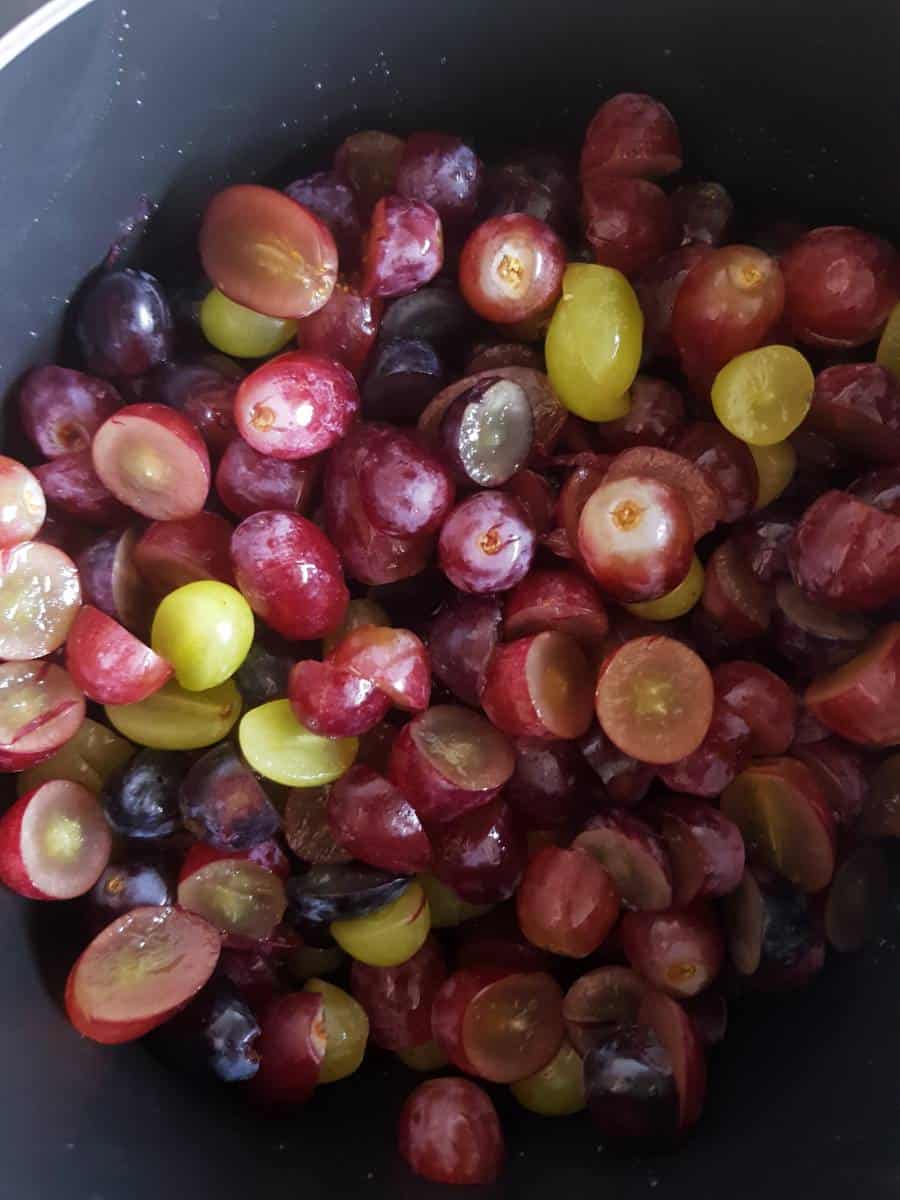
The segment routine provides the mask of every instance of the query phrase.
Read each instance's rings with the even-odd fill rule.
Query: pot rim
[[[47,34],[90,3],[93,0],[49,0],[30,15],[22,19],[0,38],[0,71],[4,68]]]

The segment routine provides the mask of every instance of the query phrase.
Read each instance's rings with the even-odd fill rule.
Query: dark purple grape
[[[97,933],[116,918],[137,907],[152,905],[167,905],[175,903],[175,887],[174,872],[161,855],[151,854],[130,855],[126,862],[108,865],[85,899],[88,912],[88,923],[92,933]]]
[[[678,1122],[678,1095],[670,1057],[651,1030],[644,1025],[618,1027],[588,1052],[584,1060],[585,1092],[590,1114],[601,1135],[613,1141],[664,1141],[675,1133]]]
[[[363,408],[366,417],[403,424],[414,424],[431,399],[442,389],[446,381],[443,363],[434,348],[427,341],[416,339],[399,339],[385,342],[377,349],[362,389]]]
[[[384,313],[381,325],[381,334],[384,339],[423,340],[442,350],[454,347],[471,335],[475,327],[475,319],[454,284],[447,280],[437,279],[430,285],[391,302]]]
[[[333,172],[320,172],[297,180],[285,187],[286,194],[317,216],[330,230],[337,246],[341,271],[345,273],[352,271],[359,265],[362,245],[362,227],[356,194],[350,184],[341,181]]]
[[[870,472],[858,479],[848,488],[849,492],[868,504],[896,516],[900,516],[900,467],[883,467]]]
[[[187,756],[179,752],[143,749],[107,780],[100,797],[108,822],[116,832],[126,837],[141,839],[152,839],[168,836],[178,828],[180,821],[178,791],[188,763]]]
[[[220,456],[237,434],[234,416],[234,401],[238,386],[245,372],[223,354],[208,354],[191,361],[164,363],[143,380],[142,401],[164,404],[181,412],[196,426],[213,455]]]
[[[762,939],[760,968],[768,966],[784,969],[795,967],[807,953],[810,945],[815,936],[807,896],[785,880],[774,878],[761,889],[763,901]]]
[[[279,815],[252,771],[244,765],[230,743],[224,742],[209,750],[191,766],[181,785],[180,802],[184,825],[201,840],[217,848],[239,850],[249,849],[273,837],[280,827]]]
[[[499,639],[502,622],[502,610],[496,598],[457,595],[431,622],[428,639],[433,675],[460,700],[473,707],[479,707],[484,688],[488,662]]]
[[[369,593],[370,597],[388,612],[392,625],[397,628],[406,628],[417,631],[430,621],[445,602],[450,591],[446,577],[435,567],[428,566],[412,577],[401,579],[394,582],[373,587]]]
[[[439,132],[424,132],[411,135],[406,141],[397,172],[396,190],[399,195],[426,203],[436,210],[444,224],[451,230],[463,227],[474,218],[482,179],[482,166],[476,154],[457,137]]]
[[[672,193],[671,203],[676,224],[680,232],[682,244],[699,243],[716,247],[725,241],[734,215],[734,204],[728,192],[721,184],[714,182],[700,182],[681,186]]]
[[[159,283],[152,275],[131,269],[102,272],[88,283],[78,302],[77,334],[87,369],[106,378],[140,376],[171,357],[173,324],[168,305]]]
[[[771,582],[780,576],[789,574],[789,552],[797,522],[796,514],[785,509],[776,507],[768,507],[742,524],[737,535],[742,555],[756,576],[764,583]]]
[[[439,435],[442,452],[462,481],[484,487],[498,487],[505,483],[525,465],[531,451],[534,429],[532,410],[524,389],[517,383],[499,376],[480,380],[452,401],[441,422]]]
[[[253,708],[271,700],[286,698],[288,693],[288,678],[295,659],[289,655],[273,653],[259,642],[255,641],[235,676],[235,680],[245,703],[245,709]]]
[[[572,175],[561,157],[551,151],[524,151],[487,172],[482,196],[481,215],[485,218],[517,212],[525,213],[543,221],[563,235],[569,232],[574,223],[577,201],[577,195]]]
[[[514,811],[529,827],[542,830],[566,825],[574,816],[577,805],[576,789],[580,776],[580,756],[575,742],[529,737],[515,738],[516,765],[514,773],[506,787],[505,795]]]
[[[346,864],[314,865],[305,873],[289,880],[287,886],[290,917],[302,923],[323,926],[337,919],[362,916],[375,911],[397,898],[410,882],[407,876],[388,873],[358,862]]]
[[[51,365],[33,369],[26,376],[19,392],[19,406],[23,429],[30,439],[48,459],[87,449],[99,426],[123,404],[118,391],[108,382],[74,370]]]
[[[256,1074],[260,1060],[256,1047],[261,1029],[250,1007],[233,984],[223,976],[216,976],[190,1004],[151,1035],[150,1046],[163,1058],[177,1068],[201,1075],[210,1073],[224,1082],[236,1082],[248,1080]]]

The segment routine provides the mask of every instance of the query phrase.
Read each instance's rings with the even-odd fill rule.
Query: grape
[[[422,1044],[431,1038],[431,1013],[433,998],[447,975],[442,949],[435,939],[429,937],[417,953],[401,964],[391,967],[375,967],[353,960],[350,970],[351,988],[356,998],[367,1012],[373,1041],[384,1049],[400,1051]]]
[[[276,810],[253,774],[241,761],[230,744],[226,742],[210,749],[190,767],[180,786],[180,810],[185,826],[204,842],[221,849],[247,850],[273,837],[280,828],[280,820]]]
[[[111,618],[90,605],[83,605],[70,628],[66,649],[66,665],[74,681],[87,697],[99,703],[120,704],[141,701],[160,689],[172,675],[172,666]]]
[[[606,793],[614,804],[624,807],[631,807],[639,803],[647,793],[655,774],[652,768],[621,752],[614,744],[610,742],[599,728],[595,728],[579,741],[579,747],[584,758],[591,769],[602,782]]]
[[[231,554],[238,586],[253,610],[269,625],[288,640],[298,640],[320,637],[335,628],[341,620],[349,598],[337,553],[324,534],[312,522],[294,513],[264,511],[246,518],[234,532],[231,542]]]
[[[408,537],[437,532],[453,504],[455,489],[446,467],[415,436],[387,428],[379,430],[372,440],[367,457],[366,468],[359,478],[359,494],[366,515],[375,527],[384,532],[399,537]]]
[[[416,809],[424,823],[449,820],[491,801],[512,775],[515,761],[512,748],[504,736],[478,714],[457,706],[439,705],[415,716],[400,732],[391,751],[389,774],[393,783],[408,796],[414,796]]]
[[[553,953],[582,959],[596,951],[610,933],[619,916],[619,896],[609,872],[590,854],[578,849],[565,850],[549,846],[530,859],[516,896],[517,914],[522,931],[531,942]]]
[[[98,272],[80,294],[76,315],[76,334],[88,371],[106,377],[139,376],[171,357],[173,330],[171,314],[158,281],[147,273],[130,269]]]
[[[218,289],[212,288],[200,307],[200,324],[207,341],[222,353],[239,358],[252,358],[267,357],[280,351],[297,334],[297,321],[264,315],[231,300]]]
[[[294,659],[284,654],[274,653],[258,642],[254,642],[241,666],[234,677],[247,707],[253,708],[270,700],[282,699],[287,696],[289,675]]]
[[[471,355],[466,361],[465,372],[467,376],[509,367],[522,367],[540,371],[543,365],[543,355],[533,347],[519,342],[489,342],[476,344]]]
[[[877,847],[861,847],[850,854],[838,868],[828,893],[824,917],[826,933],[830,944],[840,952],[851,952],[861,949],[876,933],[888,906],[890,895],[890,876],[883,851]]]
[[[482,166],[475,153],[458,138],[444,133],[424,132],[413,134],[407,139],[398,163],[395,187],[400,196],[432,205],[449,229],[465,227],[474,216],[482,180]]]
[[[101,800],[108,820],[113,829],[122,836],[141,839],[165,837],[174,832],[180,824],[179,787],[187,769],[185,755],[164,751],[145,749],[137,753],[106,781],[101,794]]]
[[[644,338],[644,358],[649,362],[656,358],[677,359],[677,349],[672,337],[672,318],[677,296],[685,279],[694,266],[703,261],[711,254],[711,248],[705,245],[695,244],[682,247],[662,256],[635,277],[633,283],[645,321]]]
[[[412,874],[430,868],[432,855],[431,844],[411,803],[393,784],[368,766],[355,765],[331,789],[327,804],[328,822],[335,841],[355,858],[383,870]]]
[[[578,528],[578,548],[591,574],[605,591],[621,602],[632,603],[656,599],[667,594],[685,579],[693,559],[694,531],[690,513],[681,495],[667,484],[649,477],[625,477],[609,481],[609,476],[593,493],[582,510]]]
[[[364,214],[368,214],[378,199],[387,193],[394,190],[399,163],[404,149],[405,142],[397,136],[379,131],[363,131],[351,135],[342,142],[335,154],[334,163],[335,174],[352,186],[359,200]]]
[[[709,422],[695,422],[688,427],[674,446],[674,450],[706,471],[711,481],[719,490],[722,496],[721,521],[734,522],[745,516],[755,507],[759,490],[759,480],[754,459],[747,445],[716,424]]]
[[[451,280],[438,278],[432,284],[409,295],[392,301],[385,312],[381,327],[382,338],[392,340],[423,340],[443,351],[456,348],[474,329],[475,319]]]
[[[756,465],[758,488],[754,504],[754,510],[765,509],[783,494],[792,481],[796,468],[797,460],[794,448],[789,440],[764,446],[746,445]]]
[[[0,664],[0,771],[19,771],[49,759],[76,733],[84,719],[85,698],[65,670],[46,662],[13,662]]]
[[[697,995],[715,979],[721,968],[724,956],[724,944],[715,912],[707,905],[695,902],[691,907],[678,911],[658,913],[638,912],[625,913],[622,920],[621,936],[629,963],[652,985],[679,998]]]
[[[778,263],[765,253],[748,246],[734,245],[715,250],[691,269],[678,291],[672,314],[671,334],[687,375],[709,376],[724,367],[731,359],[760,345],[781,317],[784,305],[784,283]]]
[[[194,516],[179,520],[153,522],[146,530],[133,548],[133,563],[143,580],[158,594],[166,594],[196,581],[216,581],[230,585],[235,582],[230,555],[232,525],[218,514],[202,511]],[[116,551],[117,557],[125,559],[128,549],[124,539]],[[127,560],[118,566],[123,573],[128,564]],[[130,577],[123,582],[131,584]]]
[[[776,586],[776,605],[773,616],[773,628],[775,643],[780,653],[799,668],[805,676],[812,677],[824,668],[839,666],[853,658],[861,649],[872,633],[871,623],[858,613],[837,612],[828,604],[810,599],[801,589],[787,579],[781,579]]]
[[[329,656],[329,662],[338,667],[345,668],[373,681],[390,699],[395,706],[410,711],[417,711],[427,708],[430,694],[430,667],[427,651],[419,638],[408,630],[374,626],[363,626],[345,635]]]
[[[507,786],[505,794],[518,819],[532,829],[542,830],[567,826],[579,810],[580,797],[575,788],[581,779],[579,755],[569,740],[522,737],[515,740],[516,765],[514,773]]]
[[[208,354],[193,360],[162,364],[146,378],[142,399],[169,406],[179,411],[197,427],[212,457],[219,457],[237,434],[234,418],[234,398],[239,382],[244,376],[244,370],[222,354]]]
[[[615,420],[602,422],[595,427],[594,440],[600,450],[614,454],[638,446],[657,446],[670,449],[684,426],[685,416],[684,402],[679,391],[667,381],[640,374],[635,380],[630,392],[630,406],[626,415]]]
[[[497,487],[508,482],[525,464],[531,451],[533,436],[533,421],[531,407],[523,388],[512,381],[498,377],[483,379],[458,396],[447,409],[441,422],[439,436],[443,456],[463,483],[487,487]]]
[[[669,856],[673,880],[673,900],[676,908],[682,908],[702,896],[719,896],[728,894],[739,885],[745,865],[745,851],[741,835],[736,825],[725,817],[717,808],[686,796],[671,796],[663,800],[655,809],[655,817]]]
[[[249,765],[263,777],[290,787],[309,787],[320,786],[340,777],[355,759],[358,745],[355,737],[329,739],[314,734],[296,720],[288,700],[274,700],[253,709],[245,715],[240,724],[238,734],[241,750]]]
[[[671,206],[664,192],[656,185],[644,179],[622,177],[594,171],[583,180],[583,208],[585,237],[591,248],[595,262],[631,276],[641,271],[674,247],[677,237]]]
[[[126,762],[134,752],[134,747],[111,730],[90,719],[85,719],[60,748],[39,764],[25,769],[18,774],[16,780],[17,794],[21,796],[47,780],[67,780],[78,783],[95,793],[99,792],[108,776]],[[25,668],[31,672],[35,668]]]
[[[74,370],[57,366],[44,366],[30,370],[22,382],[19,394],[19,411],[23,430],[46,458],[50,459],[69,453],[86,450],[100,425],[120,407],[121,399],[116,389],[109,383]]]
[[[891,746],[900,743],[900,715],[897,708],[896,681],[900,624],[891,623],[882,627],[863,651],[844,665],[815,679],[805,693],[805,702],[812,715],[829,729],[862,746]]]
[[[468,1080],[446,1078],[424,1082],[408,1098],[400,1116],[398,1131],[398,1149],[412,1171],[426,1179],[443,1184],[492,1184],[502,1171],[505,1149],[502,1132],[495,1108],[485,1092]]]
[[[127,862],[110,865],[105,868],[88,894],[86,900],[89,915],[88,924],[94,936],[113,921],[136,907],[174,904],[175,891],[165,859],[159,855],[151,852],[140,856],[130,853]]]
[[[352,187],[340,179],[333,172],[318,172],[312,175],[295,180],[285,188],[285,194],[315,216],[329,229],[335,242],[342,271],[349,272],[358,266],[361,253],[362,227],[357,199]]]
[[[36,537],[43,524],[46,514],[46,503],[43,490],[37,478],[24,466],[16,460],[0,455],[0,548],[7,548]]]
[[[862,754],[839,738],[828,737],[811,746],[797,745],[792,746],[792,753],[813,772],[822,790],[837,825],[844,828],[853,828],[866,807],[869,794],[868,763]]]
[[[802,762],[790,758],[772,758],[755,764],[743,772],[724,792],[721,798],[721,811],[740,828],[749,856],[774,870],[803,891],[816,892],[827,886],[833,874],[835,861],[835,831],[833,818],[815,776]]]
[[[39,658],[59,648],[65,640],[82,600],[77,570],[68,556],[54,547],[38,542],[24,542],[18,545],[0,550],[0,657],[5,659],[28,660]]]
[[[529,521],[539,536],[546,533],[552,528],[556,495],[553,487],[546,477],[533,470],[526,468],[515,473],[505,486],[505,490],[521,504]]]
[[[122,525],[128,521],[129,513],[105,485],[95,470],[90,450],[85,450],[61,455],[34,469],[34,478],[52,508],[91,525]]]
[[[432,670],[436,678],[462,701],[472,707],[479,707],[489,660],[499,638],[501,613],[498,601],[491,597],[472,597],[458,595],[431,622],[428,639]]]
[[[785,314],[795,337],[806,344],[843,347],[861,345],[877,336],[898,299],[896,252],[891,245],[875,236],[849,226],[832,226],[812,230],[793,243],[781,258],[786,290]]]
[[[365,248],[361,291],[364,296],[389,298],[406,295],[429,282],[439,273],[444,261],[443,231],[439,214],[427,203],[390,195],[378,200],[375,206]]]
[[[599,644],[607,634],[608,622],[601,600],[592,584],[575,570],[559,569],[535,569],[506,596],[504,608],[504,634],[508,640],[550,630],[564,633],[586,643]]]
[[[715,621],[727,640],[739,641],[761,635],[769,628],[772,600],[771,588],[761,583],[742,555],[740,544],[732,538],[718,547],[707,561],[702,602],[704,611]]]
[[[331,232],[317,216],[289,197],[273,189],[247,184],[226,188],[215,195],[207,207],[199,233],[199,249],[205,272],[216,288],[233,301],[265,316],[293,319],[305,317],[322,307],[331,295],[337,276],[337,252]]]
[[[477,905],[466,902],[453,891],[438,880],[432,874],[426,873],[418,877],[428,899],[432,915],[432,929],[457,927],[463,923],[483,915],[491,910],[492,905]]]
[[[682,581],[673,589],[657,599],[625,605],[626,610],[635,616],[648,621],[666,622],[675,620],[691,611],[702,596],[705,578],[703,567],[698,557],[694,554],[688,572]]]
[[[260,1026],[246,1001],[229,981],[217,977],[189,1005],[153,1034],[150,1040],[154,1050],[178,1068],[215,1076],[224,1082],[236,1082],[251,1079],[259,1069],[259,1055],[255,1045],[260,1033]]]
[[[171,664],[180,685],[188,691],[205,691],[225,682],[243,662],[253,641],[254,623],[252,611],[243,596],[228,584],[212,581],[200,581],[188,584],[169,593],[158,607],[152,624],[151,643],[155,651]]]
[[[712,402],[717,416],[728,431],[743,441],[756,445],[769,445],[781,442],[799,427],[809,411],[814,387],[814,377],[808,362],[799,352],[788,346],[770,345],[736,356],[717,374],[712,390]]]
[[[332,922],[330,929],[335,941],[354,959],[372,966],[381,967],[397,966],[412,958],[421,948],[428,936],[430,928],[430,913],[427,899],[419,883],[411,883],[398,897],[372,912],[362,915],[337,919]]]
[[[228,510],[240,519],[266,510],[279,509],[291,512],[302,512],[307,509],[319,475],[319,464],[316,458],[291,461],[279,460],[259,453],[240,437],[236,437],[225,450],[215,476],[215,487],[219,498]]]
[[[646,477],[673,488],[679,492],[690,513],[695,541],[714,528],[722,513],[722,497],[718,487],[713,484],[703,470],[684,456],[664,449],[651,447],[637,447],[618,454],[610,463],[603,480],[608,483],[631,477]]]
[[[203,748],[223,739],[237,720],[241,710],[241,698],[236,686],[230,680],[206,692],[188,692],[172,679],[158,691],[144,700],[133,704],[106,707],[105,712],[113,727],[133,742],[159,750],[186,750]]]
[[[545,632],[510,642],[495,649],[489,663],[482,700],[483,709],[496,727],[513,736],[574,738],[585,734],[591,722],[594,675],[587,660],[575,640],[559,632]]]
[[[829,367],[817,375],[807,424],[830,438],[847,451],[877,462],[900,463],[900,387],[892,374],[884,367],[868,363],[854,363]]]
[[[327,1044],[324,998],[317,993],[301,991],[273,997],[263,1011],[262,1030],[257,1045],[260,1062],[259,1070],[249,1084],[249,1094],[256,1104],[271,1110],[277,1110],[304,1103],[311,1095],[317,1083]]]
[[[210,479],[209,457],[205,444],[193,424],[177,411],[158,404],[137,404],[123,408],[103,424],[95,435],[91,449],[94,468],[101,481],[119,501],[151,520],[175,520],[193,516],[202,509],[208,494]]]
[[[461,591],[474,594],[507,590],[524,578],[530,568],[534,553],[535,536],[520,505],[502,492],[488,490],[476,494],[456,505],[445,521],[440,535],[438,553],[440,566],[452,584]]]
[[[448,1065],[447,1060],[433,1039],[418,1045],[397,1052],[397,1056],[403,1064],[411,1070],[425,1073],[442,1069]]]
[[[628,1025],[612,1031],[589,1051],[585,1059],[585,1088],[587,1104],[593,1120],[602,1136],[613,1140],[658,1142],[674,1135],[678,1120],[678,1095],[670,1058],[651,1029],[642,1025]]]
[[[621,810],[613,809],[589,819],[583,832],[573,841],[573,848],[589,852],[607,869],[625,908],[653,911],[668,908],[672,901],[671,872],[662,842],[645,822]]]
[[[520,211],[487,219],[470,235],[461,254],[459,272],[460,289],[465,300],[475,312],[486,320],[503,325],[521,322],[545,313],[559,298],[566,257],[564,244],[550,226]]]
[[[739,974],[753,977],[756,985],[782,987],[801,982],[810,971],[812,952],[821,938],[814,927],[807,897],[785,880],[748,870],[744,874],[740,887],[725,903],[725,915],[728,929],[730,957]]]
[[[730,706],[717,689],[711,721],[704,739],[696,749],[676,762],[661,766],[658,773],[661,781],[673,791],[704,797],[715,797],[730,784],[747,763],[751,752],[751,727],[741,714]]]
[[[303,990],[322,996],[324,1008],[323,1013],[326,1032],[326,1046],[319,1073],[319,1083],[329,1083],[339,1081],[354,1073],[362,1063],[369,1034],[369,1023],[364,1009],[353,997],[341,989],[320,979],[308,980]]]
[[[338,646],[345,636],[363,626],[390,626],[391,622],[388,614],[382,606],[371,598],[354,598],[349,601],[343,620],[338,628],[322,640],[323,651],[327,656]]]
[[[734,203],[724,186],[715,182],[702,182],[693,184],[684,184],[678,187],[671,196],[671,203],[676,224],[680,229],[682,244],[699,243],[711,246],[717,246],[725,241],[734,216]]]
[[[564,1040],[556,1055],[547,1066],[533,1075],[512,1084],[511,1090],[516,1099],[524,1108],[543,1116],[566,1116],[581,1111],[585,1106],[585,1098],[582,1061],[568,1040]]]
[[[603,103],[595,114],[585,134],[581,155],[580,172],[583,179],[593,171],[601,171],[624,176],[654,178],[674,173],[682,167],[680,136],[674,119],[668,109],[652,96],[634,93],[619,93]]]
[[[712,674],[717,694],[748,726],[751,734],[750,753],[754,756],[771,756],[785,753],[793,742],[796,722],[796,701],[793,692],[783,680],[762,665],[754,662],[735,661],[719,665]]]
[[[896,305],[892,308],[879,340],[876,356],[876,362],[891,372],[895,379],[900,378],[900,306]]]
[[[563,278],[563,291],[548,331],[545,346],[548,373],[553,387],[567,409],[588,420],[608,420],[624,416],[628,410],[627,395],[637,373],[640,360],[643,320],[637,298],[624,276],[608,267],[573,263],[567,268]]]
[[[900,467],[888,467],[869,472],[855,481],[848,490],[853,495],[870,505],[896,516],[900,516]]]
[[[347,737],[366,733],[384,719],[391,706],[390,699],[379,689],[374,681],[344,666],[312,660],[299,661],[292,669],[288,685],[289,697],[296,719],[312,733],[326,737]]]
[[[65,1006],[70,1020],[80,1034],[107,1045],[140,1038],[176,1012],[206,984],[214,970],[221,950],[220,934],[201,918],[174,907],[138,907],[113,922],[92,941],[74,965],[66,983]]]
[[[284,913],[286,902],[284,887],[277,875],[253,862],[232,858],[223,858],[211,862],[180,879],[178,890],[178,902],[181,908],[201,915],[222,933],[230,937],[255,941],[270,937]]]
[[[356,289],[338,280],[327,303],[315,313],[303,319],[298,326],[298,344],[304,350],[313,354],[332,358],[352,373],[357,380],[361,377],[378,333],[383,305],[380,300],[361,296]]]
[[[552,956],[529,942],[519,927],[514,906],[501,904],[469,921],[460,931],[456,966],[462,968],[476,967],[502,968],[507,971],[520,972],[549,970],[553,964]]]
[[[444,364],[432,344],[420,339],[396,339],[382,342],[367,373],[363,389],[363,403],[367,417],[409,425],[416,420],[436,394],[440,392],[446,381]]]
[[[643,997],[649,989],[644,980],[628,967],[615,965],[596,969],[581,976],[570,987],[564,998],[563,1011],[566,1033],[576,1053],[583,1057],[595,1043],[601,1043],[618,1028],[633,1024]]]
[[[312,865],[327,865],[350,862],[352,857],[334,840],[328,818],[331,788],[301,787],[291,790],[285,803],[283,824],[285,838],[292,852],[301,860]]]
[[[524,838],[516,826],[512,809],[504,800],[497,798],[461,815],[433,830],[431,838],[434,858],[433,872],[437,878],[464,900],[474,904],[497,903],[510,897],[517,887],[525,865],[526,849]]]

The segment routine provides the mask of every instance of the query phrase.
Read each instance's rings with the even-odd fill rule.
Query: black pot
[[[227,181],[286,177],[322,163],[327,148],[354,128],[446,128],[468,134],[489,157],[492,146],[546,139],[575,144],[599,99],[620,89],[653,91],[677,113],[693,170],[726,182],[743,208],[813,223],[855,222],[900,234],[900,174],[894,161],[900,94],[900,8],[883,0],[848,6],[804,0],[573,0],[549,6],[518,0],[455,0],[417,5],[399,0],[56,0],[0,43],[0,206],[0,384],[5,392],[27,366],[55,358],[67,298],[101,256],[142,193],[162,202],[140,262],[171,278],[206,198]],[[309,1108],[287,1122],[264,1122],[227,1094],[206,1092],[170,1073],[139,1046],[106,1049],[78,1039],[59,1012],[58,995],[73,953],[66,939],[66,913],[2,895],[0,930],[0,1197],[21,1200],[244,1200],[248,1197],[427,1197],[445,1192],[411,1178],[394,1155],[394,1117],[414,1078],[377,1060],[353,1082],[321,1090]],[[510,1150],[508,1175],[493,1194],[532,1200],[559,1193],[572,1197],[669,1197],[743,1196],[893,1199],[899,1192],[900,955],[890,942],[836,963],[809,989],[740,1018],[714,1065],[706,1117],[680,1154],[651,1160],[614,1160],[601,1150],[586,1120],[545,1122],[501,1101]],[[32,5],[7,0],[0,22],[11,23]]]

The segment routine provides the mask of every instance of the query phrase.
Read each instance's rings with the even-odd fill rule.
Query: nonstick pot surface
[[[664,98],[679,118],[692,171],[725,182],[745,209],[816,223],[848,220],[900,235],[900,174],[893,155],[900,98],[900,8],[887,0],[844,6],[762,0],[615,1],[449,0],[414,7],[406,0],[94,0],[0,70],[0,140],[3,168],[0,262],[0,391],[7,392],[26,366],[55,357],[67,298],[101,256],[142,193],[162,203],[141,260],[167,278],[193,267],[193,233],[204,199],[228,181],[283,178],[321,164],[328,149],[353,128],[443,128],[466,133],[489,158],[492,147],[542,141],[575,144],[599,99],[618,90],[648,90]],[[76,1038],[55,1000],[74,954],[73,914],[0,896],[0,1198],[19,1200],[233,1200],[274,1195],[428,1198],[448,1191],[411,1178],[394,1154],[394,1118],[415,1077],[375,1058],[358,1079],[319,1092],[310,1107],[288,1121],[264,1122],[223,1091],[206,1091],[169,1073],[140,1047],[101,1048]],[[743,1196],[896,1197],[900,1191],[900,1076],[898,910],[893,906],[881,940],[865,954],[836,961],[810,989],[738,1015],[714,1066],[706,1115],[689,1144],[675,1157],[622,1161],[603,1152],[585,1119],[548,1123],[501,1102],[510,1152],[509,1170],[492,1195],[534,1200],[564,1191],[568,1197]]]

